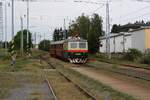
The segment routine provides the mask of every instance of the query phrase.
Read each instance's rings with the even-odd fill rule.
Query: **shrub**
[[[150,53],[145,53],[147,54],[144,54],[141,60],[142,63],[146,64],[150,64]]]
[[[133,61],[138,60],[141,56],[142,58],[142,52],[136,49],[132,48],[133,49],[129,49],[125,54],[124,57],[126,60]]]
[[[39,48],[40,50],[49,51],[50,47],[50,41],[48,40],[44,40],[39,43]]]

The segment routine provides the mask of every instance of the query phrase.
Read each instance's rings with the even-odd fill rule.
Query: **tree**
[[[21,39],[22,31],[18,31],[15,37],[14,38],[14,49],[16,50],[20,50],[21,46],[20,48],[21,42],[20,43]],[[23,48],[26,53],[27,50],[27,30],[23,30],[23,44],[24,42],[23,46],[24,44],[24,48]],[[30,32],[28,32],[29,34],[29,48],[33,47],[31,36],[32,33]],[[10,49],[12,44],[11,41],[9,47],[8,51],[11,51],[11,49]]]
[[[64,32],[68,32],[66,30],[62,30],[62,28],[58,29],[55,29],[53,35],[53,41],[59,41],[64,39],[65,37]]]
[[[58,41],[59,35],[58,29],[55,29],[53,35],[53,39],[54,41]]]
[[[99,42],[99,37],[104,35],[102,28],[102,19],[98,14],[94,14],[92,19],[91,20],[90,27],[90,31],[88,37],[89,50],[93,53],[94,53],[98,52],[99,48],[100,40]]]
[[[87,39],[89,31],[90,24],[90,20],[88,16],[85,16],[83,13],[82,15],[78,17],[76,21],[73,21],[71,25],[70,26],[69,31],[69,35],[72,36],[79,36],[83,38],[83,39]]]
[[[90,21],[89,17],[84,15],[83,13],[81,17],[80,15],[77,20],[77,22],[78,24],[80,37],[84,38],[82,39],[87,39],[88,37],[89,30],[90,26]]]
[[[44,40],[39,43],[39,48],[40,50],[49,51],[50,45],[50,41],[48,40]]]
[[[119,33],[120,25],[114,24],[111,30],[111,33]]]

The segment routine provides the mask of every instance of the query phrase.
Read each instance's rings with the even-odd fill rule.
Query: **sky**
[[[64,25],[64,18],[66,23],[66,27],[68,27],[70,22],[75,19],[83,13],[91,18],[93,13],[98,13],[101,17],[102,15],[103,23],[103,28],[105,31],[106,9],[105,2],[101,0],[81,0],[84,1],[88,1],[89,3],[81,2],[80,3],[75,2],[72,0],[39,0],[36,2],[31,2],[30,5],[30,31],[37,34],[38,41],[40,40],[40,36],[41,34],[43,40],[44,38],[44,33],[45,35],[45,39],[52,39],[52,35],[55,28],[63,27]],[[110,25],[117,24],[125,24],[129,22],[133,22],[137,20],[142,20],[146,21],[150,20],[150,2],[140,2],[141,0],[135,1],[137,0],[111,0],[109,4],[110,4]],[[26,28],[26,17],[23,15],[26,15],[26,2],[21,2],[16,0],[15,3],[15,32],[16,32],[21,29],[20,24],[20,16],[24,16],[23,20],[24,24],[24,28]],[[11,4],[10,7],[7,4],[7,35],[8,39],[6,40],[11,40]],[[11,0],[7,0],[7,3],[11,2],[9,1]],[[91,3],[89,2],[96,2],[96,5],[95,3]],[[148,1],[150,0],[146,0],[144,1]]]

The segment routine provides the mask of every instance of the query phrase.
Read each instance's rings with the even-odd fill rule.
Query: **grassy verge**
[[[89,99],[76,88],[73,84],[68,81],[56,71],[50,71],[46,72],[48,73],[48,79],[50,80],[55,92],[58,99],[59,100],[92,100],[90,99]]]
[[[48,68],[48,64],[44,62],[42,62],[40,63],[38,59],[35,59],[23,57],[17,57],[17,59],[15,67],[13,67],[9,64],[11,64],[10,56],[9,58],[6,54],[1,60],[0,58],[0,100],[5,100],[6,98],[10,98],[10,100],[16,100],[10,97],[13,95],[15,95],[13,91],[14,89],[16,93],[21,93],[22,90],[31,92],[31,95],[29,92],[28,97],[24,97],[27,95],[25,94],[24,96],[24,92],[22,97],[23,98],[30,98],[27,100],[34,100],[31,98],[41,98],[42,93],[38,93],[44,91],[43,86],[45,83],[42,72],[42,69],[47,68]],[[38,51],[34,51],[34,52],[33,56],[36,57],[41,54],[45,53],[46,52]],[[44,95],[43,93],[43,97],[46,97],[45,93]],[[37,100],[41,100],[43,99],[39,99]],[[30,86],[31,88],[31,89],[29,88]],[[48,93],[47,94],[48,96]]]
[[[89,91],[98,98],[98,100],[110,99],[109,98],[112,100],[136,100],[133,97],[126,94],[124,94],[115,90],[110,87],[103,84],[95,80],[93,80],[93,79],[81,74],[80,73],[73,70],[69,68],[64,67],[63,65],[65,65],[65,63],[61,62],[62,64],[59,63],[55,64],[55,65],[59,71],[60,71],[72,79],[73,79],[73,81],[80,84],[83,88],[87,89],[87,91]]]
[[[114,64],[124,64],[128,65],[126,64],[133,66],[137,66],[143,68],[150,69],[149,65],[150,67],[150,65],[146,64],[142,64],[137,62],[133,62],[122,59],[116,58],[109,59],[105,56],[107,55],[102,54],[104,55],[96,55],[92,54],[94,55],[90,54],[89,57],[89,58],[98,60],[98,61],[111,63]]]

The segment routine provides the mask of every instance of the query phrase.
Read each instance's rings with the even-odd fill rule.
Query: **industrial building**
[[[111,33],[113,34],[110,34],[110,52],[112,53],[116,53],[125,52],[130,48],[134,48],[139,50],[143,52],[149,51],[150,49],[150,28],[148,27],[142,27],[140,28],[135,30],[131,30],[128,32],[119,33],[115,34]],[[106,42],[107,38],[105,35],[104,37],[100,37],[100,41],[101,45],[99,49],[100,52],[105,53],[106,53]]]
[[[3,4],[0,0],[0,41],[2,41],[3,37]]]

